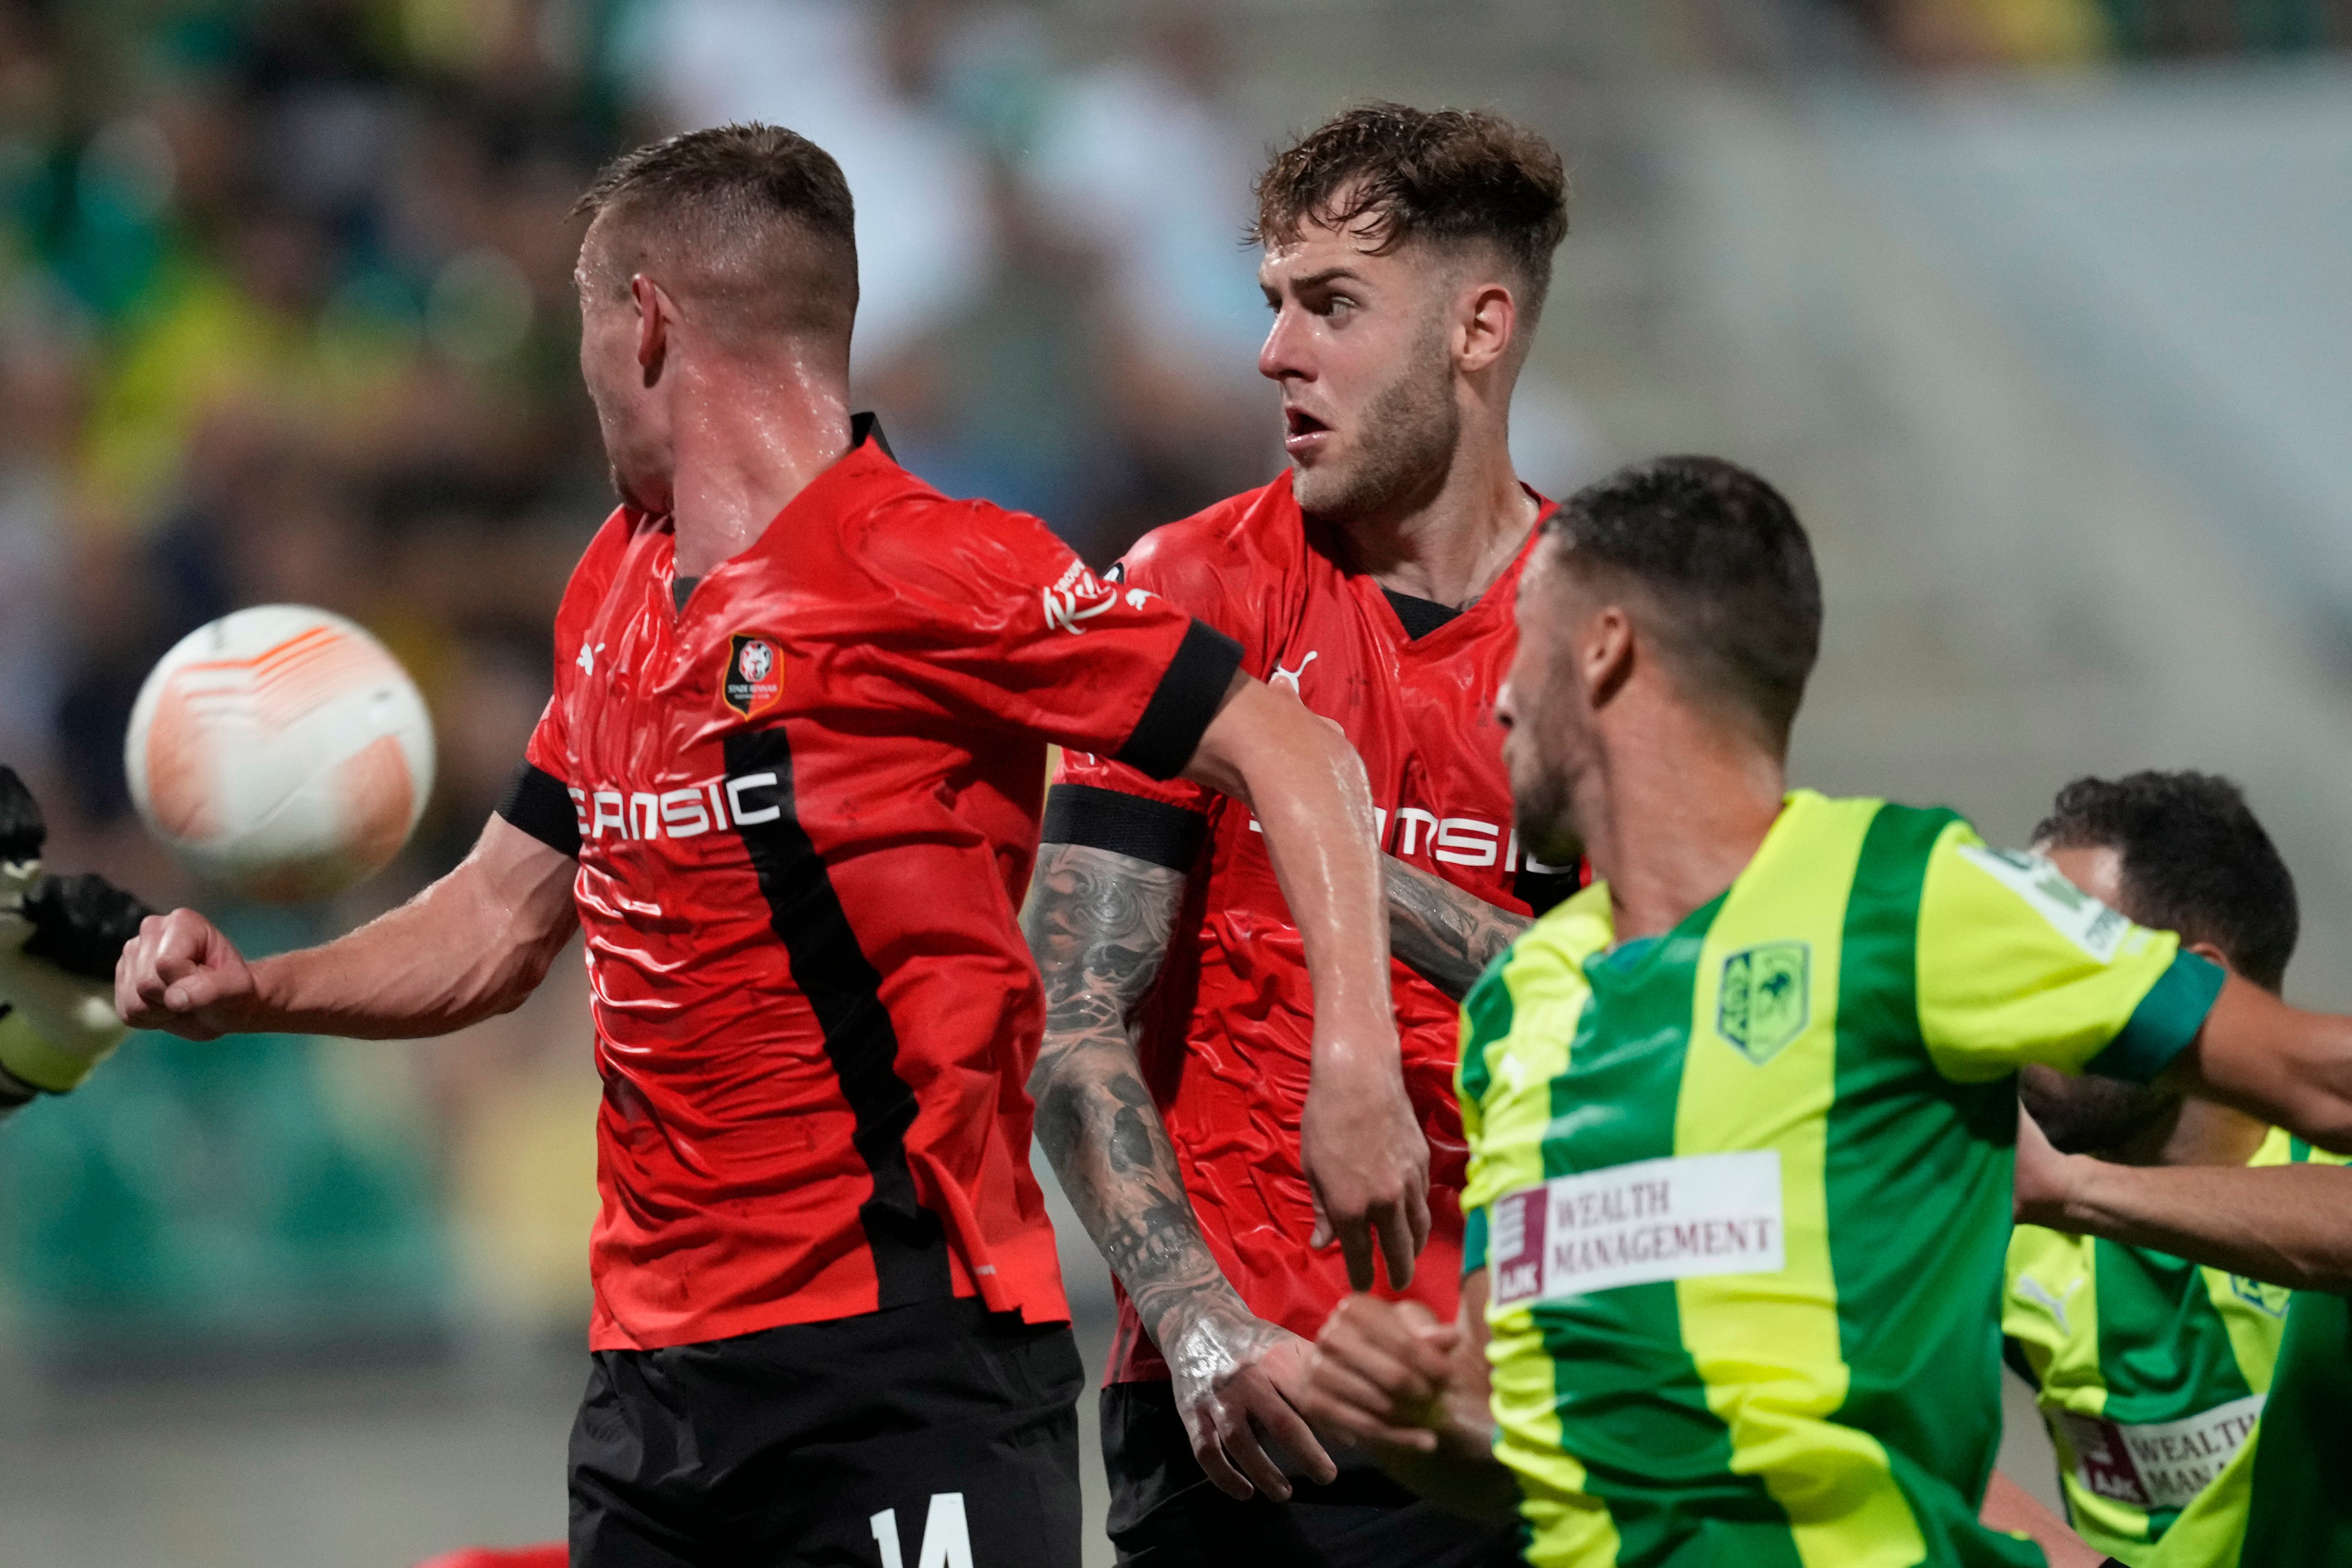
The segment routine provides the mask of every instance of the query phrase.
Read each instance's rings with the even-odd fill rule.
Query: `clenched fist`
[[[208,1040],[252,1027],[259,1009],[253,971],[226,937],[203,915],[184,907],[165,916],[149,916],[124,948],[115,973],[116,1010],[133,1027],[159,1029],[194,1040]]]

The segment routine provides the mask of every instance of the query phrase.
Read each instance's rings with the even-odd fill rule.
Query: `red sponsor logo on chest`
[[[727,664],[720,685],[723,703],[745,719],[756,718],[775,705],[782,694],[783,662],[778,641],[761,633],[737,633],[730,636]]]

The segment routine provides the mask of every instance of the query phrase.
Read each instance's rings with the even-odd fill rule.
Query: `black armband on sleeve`
[[[1114,758],[1160,781],[1175,777],[1189,763],[1202,734],[1220,709],[1243,655],[1240,644],[1196,618],[1192,621],[1139,721]]]
[[[1161,801],[1084,784],[1056,784],[1049,790],[1041,833],[1041,842],[1066,844],[1124,855],[1180,872],[1192,871],[1204,836],[1207,819],[1201,815]]]
[[[563,855],[576,858],[582,847],[577,815],[567,784],[527,762],[523,763],[494,811],[513,826]]]

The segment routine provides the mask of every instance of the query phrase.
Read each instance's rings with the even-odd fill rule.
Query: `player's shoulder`
[[[594,532],[575,565],[566,593],[566,605],[603,596],[620,570],[633,546],[662,525],[663,520],[625,504],[616,506]]]
[[[983,500],[951,498],[893,462],[865,476],[835,536],[835,545],[857,573],[901,588],[961,598],[987,581],[1052,578],[1076,558],[1040,518]]]
[[[1474,1016],[1486,1009],[1518,1016],[1547,1004],[1568,1002],[1579,1005],[1591,988],[1584,971],[1587,963],[1614,942],[1614,921],[1606,884],[1594,883],[1561,902],[1535,921],[1490,966],[1465,1004]]]
[[[1286,474],[1268,484],[1223,500],[1190,516],[1150,530],[1130,548],[1113,570],[1120,579],[1145,585],[1188,607],[1237,597],[1245,586],[1276,584],[1297,567],[1307,548],[1302,521]]]

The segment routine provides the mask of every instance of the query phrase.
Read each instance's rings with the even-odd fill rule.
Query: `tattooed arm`
[[[1392,954],[1441,990],[1457,1000],[1465,995],[1491,962],[1533,922],[1529,918],[1495,907],[1439,877],[1417,869],[1392,857],[1384,857]]]
[[[1042,847],[1023,923],[1045,982],[1048,1011],[1045,1039],[1029,1087],[1037,1108],[1036,1135],[1073,1205],[1135,1304],[1139,1317],[1171,1369],[1179,1409],[1203,1469],[1224,1492],[1245,1500],[1255,1488],[1280,1500],[1291,1492],[1279,1458],[1267,1455],[1252,1424],[1263,1429],[1289,1461],[1320,1482],[1337,1471],[1293,1406],[1304,1384],[1307,1345],[1294,1335],[1255,1318],[1223,1276],[1198,1227],[1167,1131],[1141,1075],[1131,1018],[1158,976],[1183,893],[1184,875],[1137,858],[1092,847],[1048,842]]]

